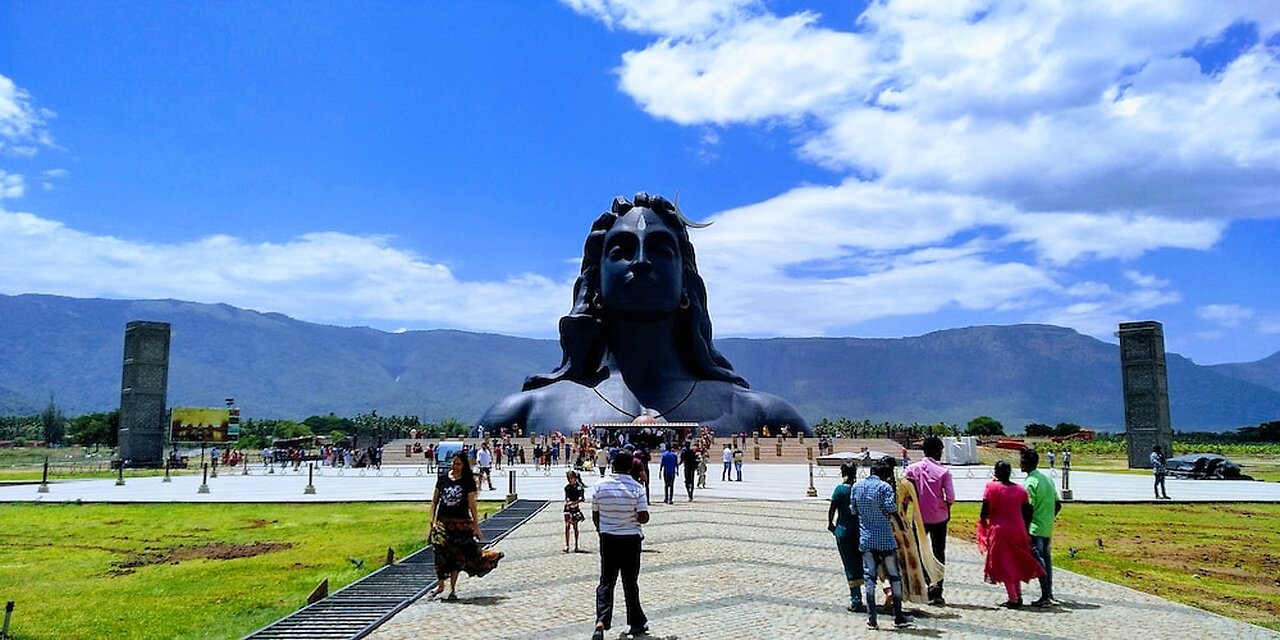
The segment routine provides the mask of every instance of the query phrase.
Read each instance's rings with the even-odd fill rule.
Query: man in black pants
[[[951,472],[940,463],[943,447],[942,439],[931,435],[923,441],[924,458],[906,468],[905,477],[914,483],[919,501],[919,511],[931,544],[933,554],[939,563],[945,564],[946,540],[951,505],[956,501]],[[930,604],[937,606],[945,605],[942,580],[938,580],[929,589]]]
[[[641,526],[649,521],[645,489],[629,475],[634,460],[631,456],[617,455],[612,465],[613,473],[598,482],[592,500],[592,518],[600,538],[601,576],[596,592],[596,624],[592,640],[603,640],[605,631],[610,630],[614,604],[614,589],[620,573],[631,635],[642,635],[648,631],[647,620],[640,603],[638,584],[642,535]]]
[[[691,442],[685,440],[683,448],[680,454],[680,463],[683,467],[683,475],[689,501],[693,501],[694,487],[694,475],[698,466],[698,456],[692,447]]]

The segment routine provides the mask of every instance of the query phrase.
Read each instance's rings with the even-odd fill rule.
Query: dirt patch
[[[255,529],[264,528],[271,524],[275,524],[279,522],[278,520],[273,520],[258,519],[250,521],[244,528],[249,529]]]
[[[158,549],[149,549],[139,552],[130,553],[122,560],[113,564],[113,568],[109,573],[113,575],[125,575],[140,567],[162,564],[176,564],[186,560],[206,559],[217,560],[226,560],[259,556],[268,553],[292,548],[295,544],[288,542],[255,542],[246,544],[216,543],[189,546],[181,545]]]

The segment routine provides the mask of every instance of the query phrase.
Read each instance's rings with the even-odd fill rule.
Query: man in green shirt
[[[1042,597],[1031,604],[1036,607],[1043,607],[1055,604],[1052,594],[1052,564],[1050,551],[1053,522],[1062,506],[1052,479],[1046,476],[1038,470],[1039,456],[1034,449],[1025,449],[1021,451],[1020,468],[1026,475],[1025,485],[1032,508],[1032,517],[1028,527],[1034,556],[1044,569],[1044,574],[1039,580]]]

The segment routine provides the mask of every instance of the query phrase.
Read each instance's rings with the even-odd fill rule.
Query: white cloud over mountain
[[[0,292],[40,292],[81,297],[168,298],[234,305],[311,319],[348,322],[429,320],[433,325],[512,333],[525,333],[530,317],[545,321],[562,313],[571,284],[532,274],[517,274],[498,282],[462,282],[447,266],[428,262],[408,251],[393,247],[391,239],[336,233],[312,233],[281,243],[251,243],[224,234],[177,244],[157,244],[87,234],[29,213],[14,213],[0,208],[0,254],[10,258],[0,262]]]

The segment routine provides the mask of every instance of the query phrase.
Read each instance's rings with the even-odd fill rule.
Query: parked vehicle
[[[1202,479],[1231,480],[1254,480],[1251,476],[1243,474],[1240,466],[1222,455],[1211,453],[1194,453],[1171,458],[1166,461],[1166,468],[1169,474],[1179,478]]]

